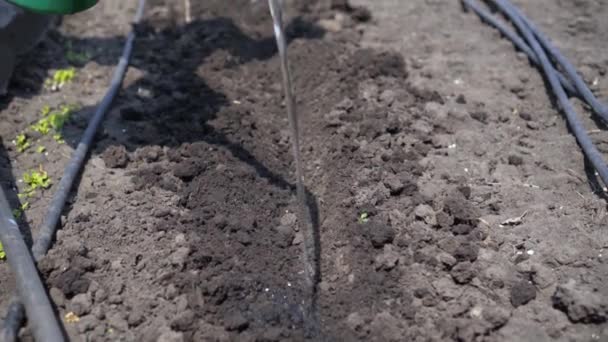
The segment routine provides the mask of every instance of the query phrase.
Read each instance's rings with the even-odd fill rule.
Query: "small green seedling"
[[[26,184],[30,187],[34,189],[44,188],[45,189],[51,186],[51,182],[46,171],[41,169],[38,171],[32,171],[23,175],[23,179]]]
[[[23,174],[23,180],[27,187],[24,194],[28,197],[30,197],[34,194],[37,189],[48,189],[51,185],[51,180],[46,171],[44,171],[41,166],[38,171],[33,171],[27,172]]]
[[[0,243],[0,260],[5,260],[6,258],[6,254],[2,245],[2,243]]]
[[[37,153],[41,154],[45,152],[46,151],[46,147],[44,146],[38,146],[36,150],[37,152]]]
[[[30,128],[34,131],[44,135],[48,134],[51,130],[50,123],[46,118],[43,118],[36,123],[31,126]]]
[[[12,212],[13,215],[15,219],[20,219],[22,215],[22,211],[19,209],[14,209]]]
[[[66,55],[65,53],[66,58],[70,64],[76,65],[80,65],[84,64],[90,60],[91,59],[91,55],[87,52],[78,52],[73,49],[72,42],[68,41],[65,46],[66,48]]]
[[[65,84],[69,83],[75,78],[76,72],[74,68],[70,68],[66,69],[61,69],[56,71],[51,79],[47,79],[45,82],[46,87],[54,91],[60,90]]]
[[[368,213],[364,212],[360,214],[358,218],[358,222],[361,224],[363,224],[369,221],[369,217]]]
[[[15,144],[19,153],[21,153],[28,149],[31,145],[27,137],[24,133],[19,133],[14,141],[14,145]]]
[[[69,105],[62,105],[59,110],[52,110],[43,108],[42,113],[43,117],[36,123],[31,126],[32,130],[44,135],[48,134],[51,130],[60,131],[71,116],[72,112],[77,107]],[[54,139],[57,140],[62,140],[60,139]]]
[[[53,139],[59,144],[62,144],[66,141],[62,138],[64,137],[59,133],[57,133],[53,135]]]
[[[47,105],[45,105],[41,110],[41,115],[42,117],[46,117],[51,111],[51,107]]]
[[[25,211],[29,208],[29,202],[23,202],[25,203],[21,204],[20,208],[16,209],[13,210],[13,215],[16,219],[20,219]]]

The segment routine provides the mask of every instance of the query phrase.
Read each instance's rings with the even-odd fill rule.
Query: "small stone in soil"
[[[517,283],[511,288],[511,292],[510,296],[511,302],[514,307],[518,307],[526,304],[532,300],[536,298],[536,289],[533,284],[528,281],[523,280]]]

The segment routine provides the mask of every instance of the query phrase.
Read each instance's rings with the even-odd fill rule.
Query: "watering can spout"
[[[80,12],[88,9],[94,6],[99,0],[5,0],[10,3],[33,12],[49,14],[54,14],[65,15]]]

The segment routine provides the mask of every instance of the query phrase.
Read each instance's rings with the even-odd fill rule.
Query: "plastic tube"
[[[506,0],[494,0],[494,2],[500,9],[514,24],[522,34],[538,57],[540,63],[548,81],[565,115],[569,125],[584,153],[598,173],[604,184],[608,186],[608,168],[605,163],[601,154],[594,145],[583,126],[558,79],[556,70],[551,63],[547,55],[540,44],[537,40],[537,36],[531,31],[529,26],[525,23],[511,4]]]
[[[481,19],[498,30],[520,50],[525,53],[528,57],[535,65],[541,67],[538,58],[534,52],[522,38],[517,35],[517,33],[508,28],[508,27],[482,8],[475,0],[462,0],[465,7],[470,9],[476,13]],[[566,77],[560,73],[558,76],[563,87],[571,94],[575,96],[581,97],[578,91]]]
[[[135,32],[131,31],[128,36],[123,51],[122,55],[116,68],[109,88],[90,121],[68,165],[65,170],[41,227],[37,238],[32,249],[34,257],[37,260],[46,254],[53,240],[59,220],[69,193],[75,180],[83,165],[84,161],[92,143],[98,128],[104,118],[119,90],[128,66],[132,51],[135,36]],[[140,0],[138,10],[134,22],[136,24],[140,22],[143,12],[143,7],[145,4],[145,0]]]
[[[136,34],[134,27],[129,34],[124,46],[122,55],[114,72],[108,91],[97,108],[67,166],[55,193],[32,249],[33,258],[38,261],[45,255],[52,243],[67,198],[75,180],[83,165],[98,128],[105,116],[120,88],[129,63]],[[35,326],[37,321],[27,308],[27,302],[31,296],[47,296],[43,288],[42,293],[28,291],[24,293],[19,292],[19,298],[13,298],[6,316],[2,337],[5,342],[15,341],[24,315],[22,301],[26,304],[26,311],[31,323]],[[22,271],[23,266],[15,265],[15,272],[22,277],[21,281],[27,281],[31,278],[39,277],[35,268],[26,272]],[[134,20],[134,25],[141,23],[146,0],[139,0],[138,8]],[[50,321],[56,317],[46,317]],[[36,337],[40,341],[48,339]]]
[[[608,123],[608,108],[597,99],[580,76],[579,75],[576,69],[569,61],[550,41],[518,8],[512,5],[509,1],[505,1],[504,6],[508,7],[513,13],[513,15],[517,15],[520,19],[536,37],[541,46],[547,51],[562,68],[567,75],[574,83],[574,85],[583,98],[592,108],[595,113],[603,119],[605,123]]]
[[[0,236],[7,258],[9,264],[15,275],[17,291],[20,298],[30,319],[33,333],[36,340],[41,341],[45,341],[60,342],[65,340],[59,323],[55,316],[53,308],[40,278],[32,257],[15,220],[3,190],[0,190]],[[22,313],[23,308],[19,309]]]

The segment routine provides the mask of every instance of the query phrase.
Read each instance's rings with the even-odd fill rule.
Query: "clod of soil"
[[[368,234],[373,247],[376,248],[382,248],[385,244],[392,243],[395,237],[395,231],[389,226],[376,220],[372,220],[364,224],[364,227]]]
[[[129,160],[129,156],[127,151],[125,147],[121,145],[122,146],[111,146],[105,150],[101,157],[105,164],[109,168],[125,168],[127,165]]]
[[[555,307],[566,312],[570,320],[574,322],[591,323],[600,323],[608,321],[608,302],[606,298],[598,293],[580,286],[573,279],[565,283],[558,286],[552,298]]]
[[[466,284],[470,282],[475,276],[476,272],[472,264],[468,261],[464,261],[459,263],[451,269],[450,273],[454,281],[459,284]]]
[[[510,295],[511,302],[514,307],[518,307],[526,304],[536,298],[536,289],[534,285],[529,281],[524,280],[516,283],[511,289],[511,297]]]

